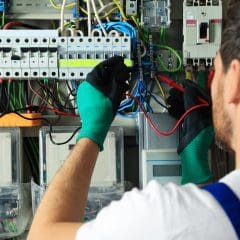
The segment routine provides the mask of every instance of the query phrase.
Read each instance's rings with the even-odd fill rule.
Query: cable
[[[62,145],[66,144],[72,140],[72,139],[75,135],[81,128],[81,126],[77,128],[76,129],[72,134],[66,141],[62,142],[56,142],[53,140],[52,133],[52,128],[50,132],[49,130],[49,136],[52,143],[56,145]]]
[[[64,0],[62,1],[61,12],[61,16],[60,27],[60,31],[63,32],[64,28],[64,11],[66,3],[66,0]]]
[[[62,145],[68,143],[73,138],[76,133],[80,130],[81,126],[76,129],[73,133],[66,141],[58,143],[53,140],[52,133],[52,126],[51,122],[47,119],[43,117],[34,118],[30,118],[23,115],[18,112],[18,111],[22,111],[24,109],[16,109],[18,110],[10,111],[7,113],[2,114],[1,113],[0,118],[9,113],[13,113],[17,115],[26,120],[32,120],[30,121],[39,120],[44,121],[48,124],[49,128],[49,136],[52,143],[56,145]],[[72,115],[74,114],[70,115],[70,116],[74,116]],[[33,107],[34,106],[30,107],[33,108]],[[52,110],[54,109],[49,109]],[[59,112],[61,111],[56,111]],[[26,107],[25,109],[27,109]],[[75,116],[77,116],[76,114]]]
[[[105,12],[105,10],[110,7],[115,6],[115,3],[111,2],[103,6],[100,6],[102,7],[98,10],[98,14],[102,13],[100,12]],[[105,14],[106,14],[107,13],[105,13]]]
[[[105,37],[107,37],[107,33],[104,27],[103,26],[98,14],[95,3],[94,1],[96,0],[91,0],[92,5],[95,16],[100,28],[101,28],[102,31]]]
[[[8,23],[5,25],[4,24],[3,30],[4,30],[14,27],[21,27],[33,29],[42,29],[36,26],[34,26],[27,24],[19,22],[10,22]]]
[[[53,1],[55,0],[49,0],[52,7],[58,10],[60,10],[62,5],[58,5]],[[66,4],[65,8],[71,8],[75,6],[77,4],[74,2],[72,3]]]
[[[126,22],[128,19],[125,14],[122,7],[121,6],[118,2],[118,0],[113,0],[116,5],[118,8],[121,14],[121,15]]]
[[[90,0],[86,0],[87,4],[87,17],[88,17],[87,21],[88,31],[88,36],[91,36],[91,11]]]
[[[99,3],[101,8],[104,8],[105,6],[102,1],[103,0],[98,0]],[[106,19],[109,23],[110,21],[108,17],[107,16]],[[99,15],[99,11],[98,9],[98,13]]]
[[[164,99],[164,102],[166,100],[166,96],[162,87],[156,76],[154,78],[157,84],[162,95]]]
[[[159,55],[157,55],[157,60],[159,64],[163,69],[164,71],[173,73],[176,72],[180,71],[182,67],[183,63],[181,56],[180,56],[176,50],[166,45],[156,45],[161,49],[165,49],[169,51],[173,54],[175,55],[178,60],[178,66],[176,68],[172,69],[168,68],[164,63]]]
[[[137,98],[132,95],[128,94],[126,95],[130,97],[138,104],[138,105],[144,114],[144,115],[146,118],[151,127],[156,133],[157,134],[161,136],[169,136],[173,134],[182,122],[187,115],[193,111],[200,108],[205,107],[209,107],[209,105],[208,103],[204,103],[196,105],[187,110],[180,118],[177,122],[175,126],[169,131],[167,132],[163,132],[158,129],[141,104]]]

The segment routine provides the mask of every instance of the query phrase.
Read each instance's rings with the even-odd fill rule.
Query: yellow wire
[[[58,10],[61,10],[61,5],[57,5],[54,1],[55,0],[49,0],[52,7]],[[70,3],[66,5],[65,8],[71,8],[75,6],[77,4],[75,3]],[[80,9],[83,13],[87,15],[87,12],[84,8],[80,7]]]
[[[128,20],[128,19],[125,14],[123,9],[119,3],[118,0],[113,0],[116,5],[118,8],[122,16],[125,21]]]
[[[131,16],[131,17],[139,32],[141,32],[141,30],[137,21],[135,17],[133,16]]]
[[[192,72],[190,70],[186,70],[185,73],[185,78],[188,80],[192,80]]]
[[[116,7],[112,9],[104,15],[99,17],[101,18],[99,19],[105,18],[112,14],[112,13],[119,8]]]
[[[155,79],[157,84],[162,95],[165,101],[166,97],[166,96],[163,89],[156,76],[154,77]]]
[[[50,0],[50,2],[51,6],[55,8],[56,9],[60,10],[61,9],[61,5],[57,5],[54,1],[55,0]],[[71,8],[77,4],[75,3],[68,3],[70,4],[66,4],[65,7],[66,8]]]

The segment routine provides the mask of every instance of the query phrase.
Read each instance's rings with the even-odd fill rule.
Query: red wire
[[[200,108],[205,107],[209,107],[209,104],[207,103],[202,103],[194,106],[187,110],[180,118],[177,122],[175,126],[169,131],[167,132],[163,132],[158,129],[155,124],[151,119],[148,114],[144,109],[138,99],[133,96],[134,95],[128,94],[127,95],[129,96],[136,102],[144,114],[147,120],[151,127],[158,135],[163,136],[169,136],[173,134],[182,122],[187,115],[193,111]]]
[[[10,29],[8,28],[15,27],[24,26],[24,24],[20,22],[10,22],[6,24],[3,28],[3,30]]]
[[[74,114],[66,112],[61,111],[57,109],[47,107],[43,106],[39,107],[41,110],[48,110],[61,115],[68,116],[79,117],[79,115]]]

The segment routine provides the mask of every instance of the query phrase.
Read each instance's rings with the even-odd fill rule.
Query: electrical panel
[[[21,147],[21,138],[20,129],[18,128],[0,128],[0,167],[1,165],[0,172],[0,185],[19,183],[22,181],[22,168]]]
[[[51,136],[55,142],[62,142],[70,137],[72,133],[77,127],[70,127],[64,126],[66,127],[56,127],[50,137],[48,128],[42,128],[40,131],[40,179],[41,185],[48,185],[58,170],[62,165],[71,151],[75,144],[75,138],[65,144],[59,145],[54,145],[50,139]],[[91,182],[91,186],[111,186],[116,183],[121,183],[123,180],[123,161],[122,157],[123,149],[123,136],[122,129],[117,127],[112,127],[108,133],[104,143],[104,151],[100,152],[96,164],[93,174]]]
[[[215,57],[218,50],[221,42],[222,24],[222,0],[217,1],[213,0],[206,1],[193,1],[185,0],[183,4],[183,34],[184,38],[183,47],[183,57],[185,65],[189,64],[195,66],[202,64],[208,66],[212,66],[213,62],[213,58]]]

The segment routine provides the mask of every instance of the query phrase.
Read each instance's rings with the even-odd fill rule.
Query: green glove
[[[116,112],[124,93],[127,89],[127,85],[125,81],[129,79],[129,72],[128,68],[124,64],[124,60],[121,56],[117,56],[104,61],[96,66],[87,76],[86,81],[85,81],[79,85],[77,93],[77,103],[78,109],[82,123],[82,127],[77,137],[77,141],[81,138],[88,138],[95,142],[99,147],[101,152],[103,149],[103,143],[104,141],[110,126],[115,116]]]
[[[209,167],[208,156],[208,151],[213,140],[214,136],[214,131],[212,121],[210,101],[209,95],[191,81],[184,81],[184,87],[185,85],[183,96],[184,109],[185,111],[196,105],[201,104],[198,98],[200,97],[208,102],[210,106],[197,109],[190,113],[185,119],[182,127],[180,130],[180,141],[177,150],[182,162],[182,184],[189,183],[189,182],[198,184],[203,183],[211,179],[212,175]],[[173,111],[174,105],[173,104],[175,96],[176,90],[170,92],[170,97],[171,107],[171,111]],[[177,110],[181,109],[178,105]],[[176,102],[176,106],[180,102]],[[178,94],[178,100],[179,98],[179,92]]]

